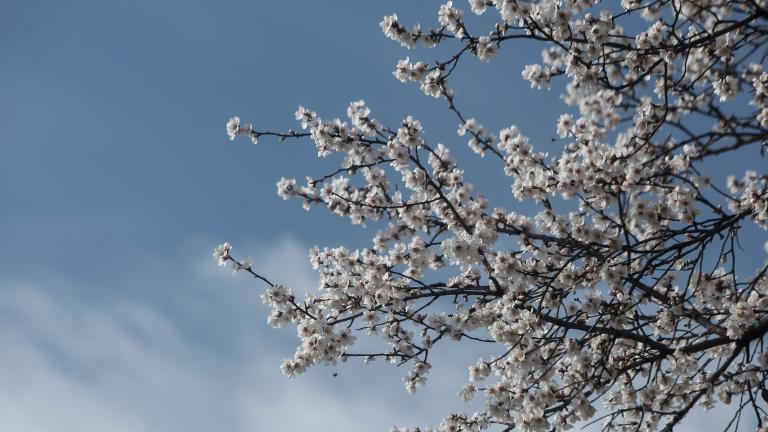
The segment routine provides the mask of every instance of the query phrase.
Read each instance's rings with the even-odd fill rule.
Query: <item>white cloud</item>
[[[0,317],[0,340],[4,348],[0,361],[0,370],[8,371],[0,385],[0,429],[18,431],[89,431],[210,430],[205,419],[191,419],[187,412],[205,412],[216,400],[217,382],[198,376],[208,361],[207,357],[185,345],[167,321],[141,305],[120,303],[99,305],[99,309],[84,306],[70,299],[57,298],[54,291],[30,286],[5,286],[2,291],[1,303],[11,312]],[[219,420],[226,419],[218,413]]]
[[[45,284],[0,280],[0,429],[17,432],[188,431],[270,431],[275,430],[334,431],[385,430],[396,423],[425,422],[423,414],[428,413],[430,422],[439,421],[441,410],[433,394],[411,397],[404,392],[400,378],[407,371],[383,365],[366,367],[350,364],[337,367],[340,376],[333,378],[329,369],[316,369],[291,381],[280,375],[279,366],[282,359],[293,354],[295,329],[271,330],[265,324],[267,310],[256,301],[261,288],[241,275],[232,276],[228,270],[216,268],[213,259],[201,263],[200,272],[173,272],[175,282],[165,282],[178,304],[172,309],[163,304],[167,297],[97,295],[99,287],[80,286],[72,290],[65,282]],[[255,255],[258,263],[274,279],[299,287],[315,287],[315,277],[306,260],[306,247],[287,238],[273,244],[268,253]],[[65,280],[49,274],[44,280]],[[435,382],[434,392],[446,388]],[[194,333],[200,327],[207,332]]]
[[[280,360],[293,354],[295,329],[271,330],[264,324],[267,310],[257,302],[261,287],[241,275],[232,276],[228,270],[217,268],[211,258],[191,265],[196,271],[172,272],[173,282],[165,281],[177,307],[168,309],[157,297],[111,297],[87,296],[99,287],[78,287],[77,291],[62,285],[0,281],[0,430],[19,432],[80,432],[219,431],[238,432],[290,430],[315,431],[387,430],[391,425],[436,425],[447,412],[471,411],[473,407],[460,402],[456,393],[466,377],[466,365],[488,352],[479,345],[448,344],[433,355],[434,366],[428,384],[415,395],[406,395],[400,379],[408,370],[378,363],[367,367],[353,361],[330,369],[323,367],[289,381],[279,373]],[[294,240],[285,239],[272,244],[267,253],[255,253],[256,263],[273,279],[297,287],[315,287],[315,276],[306,261],[306,247]],[[727,408],[685,422],[690,431],[711,424],[726,424]],[[247,255],[248,245],[237,248]],[[249,248],[254,251],[267,250],[263,247]]]

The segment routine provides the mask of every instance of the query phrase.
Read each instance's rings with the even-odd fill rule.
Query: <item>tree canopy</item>
[[[471,184],[450,145],[427,141],[420,121],[409,116],[396,126],[378,122],[362,100],[350,103],[346,120],[325,118],[303,106],[294,114],[302,129],[279,131],[258,128],[233,116],[226,125],[229,137],[312,140],[320,158],[340,154],[338,169],[302,183],[284,177],[276,184],[279,197],[299,200],[306,209],[323,208],[362,226],[378,226],[369,249],[313,248],[309,260],[319,274],[319,289],[301,299],[291,289],[272,280],[248,258],[237,258],[227,242],[216,249],[213,257],[266,283],[263,300],[272,310],[267,321],[274,326],[296,325],[301,343],[281,367],[290,378],[317,364],[381,359],[411,368],[403,380],[410,393],[427,383],[435,345],[469,340],[490,345],[498,354],[470,364],[467,385],[457,390],[463,399],[484,398],[484,409],[475,413],[449,413],[435,431],[484,430],[560,431],[592,422],[605,430],[671,430],[697,406],[729,405],[734,416],[723,428],[734,430],[747,423],[766,431],[768,356],[763,344],[768,327],[768,267],[764,251],[740,244],[745,235],[765,241],[768,227],[768,174],[751,170],[730,173],[724,182],[715,181],[720,157],[762,158],[768,138],[767,1],[627,0],[600,3],[595,0],[470,0],[467,11],[450,1],[439,7],[437,23],[428,29],[404,24],[397,15],[385,16],[380,25],[384,35],[408,49],[418,46],[451,46],[453,55],[438,61],[399,60],[393,75],[404,83],[414,82],[457,120],[457,132],[490,170],[499,170],[509,178],[508,201],[492,202]],[[525,67],[521,76],[543,92],[562,79],[562,100],[572,109],[552,125],[560,152],[548,155],[526,136],[524,123],[492,132],[463,110],[451,85],[452,75],[468,56],[493,64],[512,44],[541,44],[542,61]],[[358,336],[379,336],[388,348],[373,352],[355,350]],[[492,27],[473,26],[474,15],[493,15]],[[536,212],[519,211],[520,202],[532,203]]]

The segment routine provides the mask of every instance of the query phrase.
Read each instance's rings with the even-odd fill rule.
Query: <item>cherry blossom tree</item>
[[[227,124],[228,138],[310,139],[320,157],[341,154],[339,168],[301,184],[285,177],[276,184],[279,197],[300,200],[306,210],[322,207],[360,226],[377,226],[369,249],[313,248],[310,261],[319,274],[319,289],[301,299],[288,287],[271,281],[250,259],[238,259],[227,242],[213,252],[220,265],[228,263],[267,284],[262,300],[272,309],[267,322],[274,326],[297,325],[301,345],[281,369],[290,378],[317,364],[382,359],[409,368],[403,382],[410,393],[425,385],[434,358],[430,354],[438,344],[468,341],[485,344],[497,353],[470,365],[467,384],[457,391],[462,399],[483,398],[485,408],[475,414],[449,413],[435,431],[486,430],[558,431],[589,423],[607,430],[672,430],[696,407],[727,406],[733,415],[725,430],[749,424],[768,431],[768,352],[763,348],[768,327],[768,264],[762,246],[768,226],[768,176],[765,171],[736,172],[717,183],[711,172],[724,155],[742,153],[744,158],[761,158],[768,138],[768,72],[763,70],[768,51],[768,0],[626,0],[599,3],[595,0],[470,0],[466,10],[450,1],[439,7],[437,22],[429,29],[404,24],[397,15],[386,16],[379,25],[385,36],[406,48],[450,46],[454,54],[439,61],[399,60],[393,73],[402,83],[415,83],[456,118],[459,135],[490,169],[501,170],[509,179],[509,200],[493,203],[473,187],[448,145],[428,142],[419,120],[408,116],[398,126],[379,123],[362,100],[350,103],[346,120],[328,119],[302,106],[295,114],[301,130],[273,131],[258,129],[234,116]],[[559,154],[547,155],[524,134],[525,125],[511,125],[495,134],[462,110],[451,85],[453,71],[470,56],[489,63],[520,42],[542,46],[542,61],[525,67],[521,76],[543,92],[562,79],[562,100],[573,109],[552,125]],[[382,338],[387,349],[371,352],[355,349],[358,336]],[[470,25],[474,15],[491,14],[496,24],[488,28]],[[761,237],[758,248],[744,249],[739,239],[745,235]],[[514,212],[523,201],[536,206],[534,213]],[[760,264],[744,269],[745,256]]]

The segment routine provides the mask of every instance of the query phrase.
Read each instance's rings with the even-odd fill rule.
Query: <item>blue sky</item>
[[[459,157],[469,153],[455,136],[456,123],[442,104],[395,80],[391,73],[397,61],[407,55],[431,60],[438,54],[422,50],[406,52],[383,36],[377,25],[383,15],[396,12],[407,22],[435,23],[438,2],[366,2],[130,1],[75,0],[64,2],[27,0],[2,2],[0,13],[0,193],[5,211],[0,213],[0,345],[0,429],[16,431],[161,431],[382,430],[394,424],[436,424],[444,413],[465,408],[454,395],[466,378],[466,365],[478,356],[470,350],[449,349],[453,360],[435,366],[430,384],[414,396],[406,395],[400,378],[406,371],[380,365],[319,369],[290,382],[280,375],[279,362],[294,352],[294,329],[274,331],[267,327],[258,284],[217,268],[209,253],[218,242],[230,241],[238,253],[250,255],[274,278],[309,290],[316,282],[306,262],[306,250],[314,244],[367,246],[371,234],[321,211],[308,213],[274,195],[277,178],[322,174],[334,161],[317,161],[311,142],[263,142],[255,147],[242,140],[229,142],[224,131],[225,120],[235,114],[265,130],[297,128],[292,115],[300,103],[327,117],[342,116],[349,101],[365,98],[377,117],[391,125],[410,113],[424,122],[429,140],[454,144]],[[490,67],[471,59],[454,81],[463,107],[494,131],[514,122],[546,148],[559,112],[557,95],[533,91],[520,77],[521,66],[538,60],[538,47],[520,45]],[[477,157],[466,168],[480,182],[507,185],[501,173],[482,172]],[[490,197],[511,199],[506,185],[488,190]]]

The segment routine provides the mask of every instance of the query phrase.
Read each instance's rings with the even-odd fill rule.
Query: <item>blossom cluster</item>
[[[379,23],[384,35],[407,48],[454,44],[457,53],[444,61],[399,60],[393,74],[399,81],[418,84],[422,92],[446,103],[470,149],[509,178],[509,202],[493,204],[468,177],[450,144],[430,142],[420,121],[410,116],[390,127],[377,120],[363,100],[350,103],[345,118],[324,118],[302,106],[294,114],[303,132],[258,132],[234,116],[227,124],[228,136],[309,138],[319,157],[338,156],[339,168],[301,184],[285,177],[276,184],[279,197],[299,200],[306,210],[320,206],[359,225],[376,229],[370,248],[312,248],[309,259],[319,275],[319,289],[300,300],[285,286],[274,284],[255,271],[253,261],[233,258],[229,243],[216,248],[213,257],[268,283],[263,300],[272,310],[267,322],[274,326],[296,325],[300,343],[293,357],[283,362],[283,373],[292,377],[315,365],[360,358],[367,362],[377,359],[411,367],[402,380],[410,393],[427,384],[430,369],[438,360],[429,354],[437,344],[470,340],[491,346],[496,354],[469,365],[467,384],[457,392],[464,401],[482,397],[485,409],[471,414],[450,414],[432,431],[479,431],[496,427],[528,431],[566,430],[591,421],[601,421],[605,430],[672,430],[697,406],[732,405],[737,415],[753,413],[759,428],[766,429],[768,360],[762,341],[768,332],[768,262],[762,251],[744,250],[742,238],[764,236],[768,226],[768,173],[752,168],[717,182],[711,172],[723,154],[760,159],[768,136],[768,77],[759,54],[767,45],[768,5],[761,1],[633,0],[602,4],[594,0],[468,0],[471,15],[451,0],[439,7],[435,29],[404,25],[392,14]],[[541,61],[524,67],[521,77],[538,90],[561,88],[565,111],[551,127],[557,152],[525,135],[525,125],[511,124],[496,132],[463,112],[448,80],[465,54],[491,63],[518,39],[544,43]],[[488,15],[497,13],[493,27],[477,33],[470,24],[473,15]],[[356,337],[380,337],[383,349],[356,351]],[[538,210],[526,214],[519,202],[533,203]],[[750,272],[742,262],[757,263]]]

